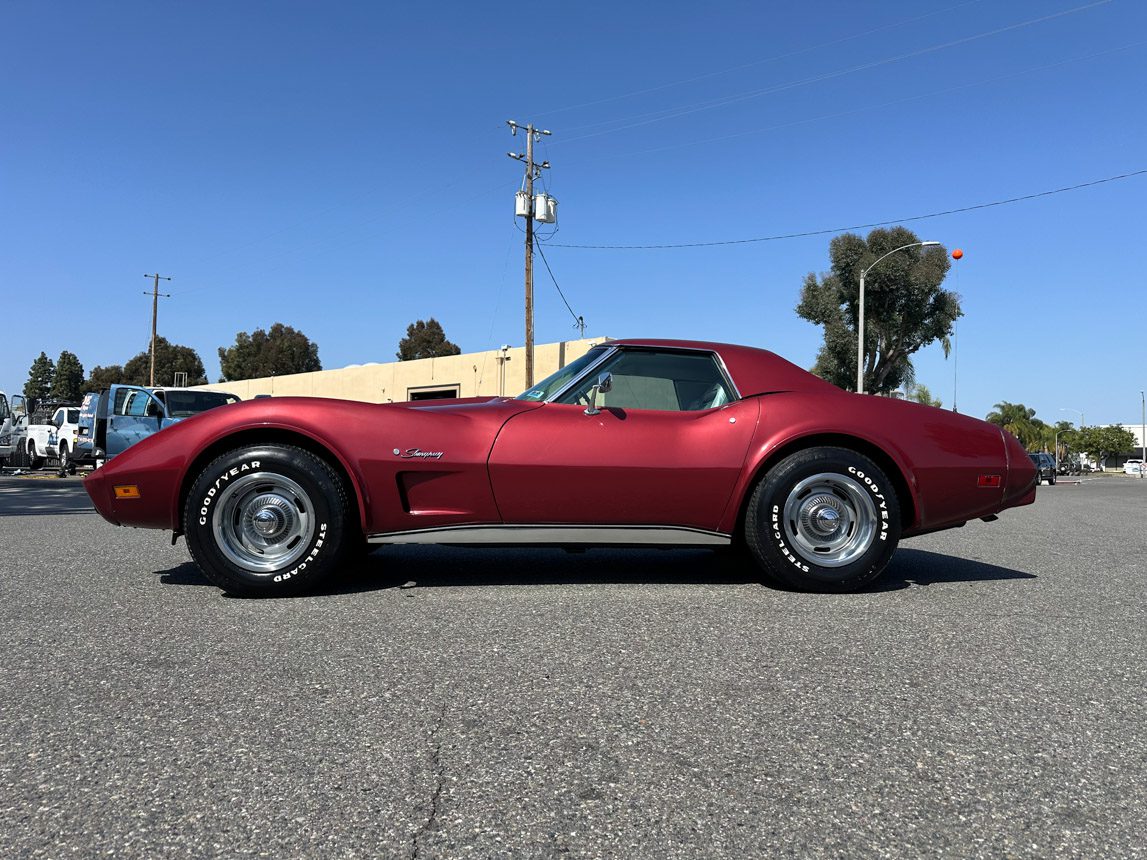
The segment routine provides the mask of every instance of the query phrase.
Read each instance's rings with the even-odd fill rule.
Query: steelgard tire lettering
[[[809,568],[807,564],[802,563],[789,549],[785,543],[781,532],[780,523],[780,510],[779,505],[773,505],[772,516],[772,526],[773,536],[778,548],[787,560],[804,572],[809,572]]]
[[[325,541],[327,526],[326,522],[319,525],[319,532],[317,542],[308,555],[301,563],[291,570],[282,574],[276,575],[273,579],[274,582],[283,582],[304,571],[310,562],[315,559],[324,545]]]

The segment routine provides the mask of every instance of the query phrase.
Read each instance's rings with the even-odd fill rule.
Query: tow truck
[[[151,435],[178,421],[207,410],[237,402],[241,399],[229,393],[185,388],[154,388],[116,383],[101,391],[86,394],[79,409],[78,435],[72,458],[74,464],[98,466],[147,436]]]

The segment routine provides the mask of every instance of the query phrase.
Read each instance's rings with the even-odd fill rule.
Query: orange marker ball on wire
[[[964,253],[961,249],[957,248],[951,252],[952,259],[958,260],[963,257]]]

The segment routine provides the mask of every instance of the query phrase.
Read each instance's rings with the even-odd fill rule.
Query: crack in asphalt
[[[446,702],[443,701],[440,714],[437,722],[428,735],[432,768],[436,776],[436,784],[430,800],[430,809],[427,819],[413,835],[411,841],[411,847],[410,860],[418,860],[420,853],[420,839],[434,826],[439,810],[439,801],[445,785],[445,767],[441,759],[441,741],[437,738],[444,725],[446,712]]]

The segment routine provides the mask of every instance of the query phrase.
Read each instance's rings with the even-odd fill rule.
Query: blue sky
[[[794,315],[803,277],[827,269],[829,234],[789,240],[670,250],[587,250],[562,245],[718,242],[889,221],[1030,194],[1147,169],[1147,4],[1133,0],[805,2],[501,4],[488,3],[150,2],[3,2],[0,6],[0,287],[6,298],[0,342],[0,389],[20,391],[34,357],[72,349],[87,367],[121,363],[148,346],[151,306],[143,273],[171,275],[160,310],[160,334],[197,350],[215,380],[218,350],[237,335],[281,320],[317,341],[324,368],[391,359],[410,321],[435,316],[465,352],[523,343],[522,234],[511,213],[522,169],[504,153],[522,147],[503,121],[535,122],[554,131],[537,152],[554,164],[544,179],[559,203],[559,231],[545,248],[554,273],[590,336],[660,336],[721,340],[767,347],[806,367],[814,362],[822,332]],[[955,363],[934,346],[916,354],[918,379],[947,405],[981,417],[998,401],[1024,402],[1046,420],[1139,421],[1139,390],[1147,386],[1147,292],[1142,263],[1147,175],[1071,192],[907,224],[923,238],[966,251],[946,283],[965,299]],[[574,338],[573,321],[538,260],[536,341]]]

